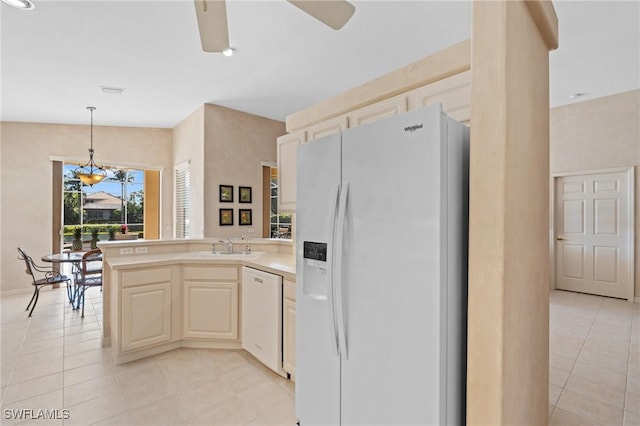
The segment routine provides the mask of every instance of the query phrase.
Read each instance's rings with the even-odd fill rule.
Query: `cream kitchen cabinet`
[[[279,211],[289,211],[294,212],[296,208],[296,150],[298,145],[316,139],[332,134],[338,133],[348,127],[348,117],[344,115],[317,124],[310,127],[304,131],[296,132],[278,138],[277,143],[278,188],[278,207]]]
[[[183,339],[199,339],[238,340],[239,336],[239,275],[237,266],[185,266],[183,270]]]
[[[412,110],[438,103],[442,103],[443,107],[443,111],[456,120],[465,124],[470,123],[471,113],[470,101],[471,97],[471,71],[467,71],[414,90],[407,93],[408,101],[408,109]]]
[[[306,142],[313,140],[321,138],[329,135],[338,133],[348,128],[349,121],[347,115],[342,115],[311,126],[307,130]]]
[[[121,322],[119,326],[121,348],[122,352],[132,351],[170,342],[172,338],[172,277],[171,268],[153,268],[122,272],[122,288],[120,294],[121,310]]]
[[[279,210],[295,212],[296,206],[296,149],[297,145],[335,133],[348,128],[353,128],[408,111],[430,105],[438,102],[443,104],[443,110],[453,118],[465,124],[470,124],[471,76],[471,71],[466,71],[401,94],[380,101],[309,126],[278,138],[279,200]]]
[[[296,149],[298,145],[306,142],[306,131],[301,131],[278,137],[277,142],[278,187],[278,211],[295,211],[296,203]]]
[[[295,282],[284,278],[283,285],[283,370],[290,374],[291,380],[295,380],[295,344],[296,322]]]
[[[407,98],[406,94],[402,94],[367,106],[353,111],[347,114],[349,126],[350,128],[357,127],[389,117],[394,116],[407,111],[408,107]]]

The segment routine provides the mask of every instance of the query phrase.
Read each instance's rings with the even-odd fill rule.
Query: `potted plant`
[[[113,241],[115,240],[115,236],[116,228],[115,226],[112,226],[108,228],[109,240],[109,241]]]
[[[128,225],[123,223],[120,227],[120,231],[121,233],[115,235],[115,240],[134,240],[138,238],[138,234],[134,233],[128,233]]]
[[[91,249],[93,249],[97,248],[97,244],[99,240],[98,236],[99,234],[99,227],[96,226],[91,229],[91,234],[92,240],[91,238],[90,245]]]
[[[83,243],[82,240],[82,227],[75,227],[73,232],[74,238],[72,242],[72,250],[79,251],[77,250],[82,250]]]

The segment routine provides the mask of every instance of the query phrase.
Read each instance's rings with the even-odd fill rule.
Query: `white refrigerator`
[[[297,221],[296,384],[295,397],[296,415],[301,425],[452,425],[465,424],[466,328],[469,131],[467,127],[446,116],[439,104],[358,127],[298,146],[297,156]]]

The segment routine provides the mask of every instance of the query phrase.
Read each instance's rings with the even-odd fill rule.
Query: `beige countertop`
[[[184,264],[201,264],[206,265],[227,264],[231,264],[251,267],[279,275],[291,280],[295,280],[295,256],[287,254],[265,252],[254,258],[217,258],[202,256],[203,252],[185,252],[179,253],[139,254],[128,256],[121,256],[109,257],[107,260],[108,265],[115,270],[153,266]]]

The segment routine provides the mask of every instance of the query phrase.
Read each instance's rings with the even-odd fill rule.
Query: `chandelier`
[[[75,169],[75,175],[85,184],[91,186],[101,182],[105,178],[107,174],[105,170],[102,166],[97,166],[93,158],[94,153],[93,144],[93,111],[97,108],[93,107],[86,107],[91,113],[91,133],[89,155],[89,162]]]

